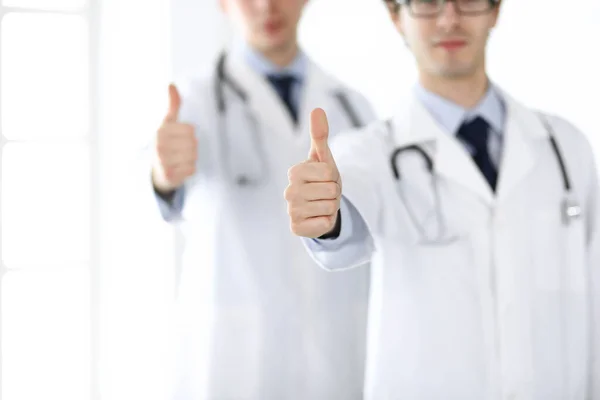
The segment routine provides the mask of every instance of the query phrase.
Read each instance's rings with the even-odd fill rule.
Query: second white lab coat
[[[439,127],[417,99],[411,99],[393,119],[391,136],[384,123],[376,123],[364,130],[332,139],[332,151],[342,176],[343,195],[361,216],[369,232],[362,241],[351,241],[323,247],[304,240],[312,256],[327,270],[343,270],[371,261],[372,278],[366,389],[367,400],[530,400],[600,400],[600,198],[597,173],[590,146],[579,131],[561,118],[549,117],[573,187],[574,197],[583,208],[583,217],[563,226],[561,209],[564,193],[561,173],[546,130],[538,115],[502,92],[508,107],[503,156],[496,196],[462,145]],[[418,232],[407,213],[391,170],[390,157],[394,147],[418,143],[433,156],[442,206],[449,233],[458,235],[458,240],[450,245],[428,246],[420,244]],[[417,154],[407,152],[398,159],[407,201],[430,234],[435,232],[435,215],[429,214],[432,210],[431,180]]]
[[[213,77],[182,86],[182,107],[180,121],[194,125],[199,144],[199,158],[196,175],[185,184],[186,196],[180,223],[185,237],[183,263],[177,305],[177,349],[175,383],[177,400],[362,400],[369,277],[368,270],[350,271],[334,276],[318,268],[295,237],[290,233],[286,204],[283,198],[289,167],[306,159],[310,148],[309,113],[314,107],[322,107],[329,113],[331,134],[351,127],[350,119],[334,95],[343,91],[363,124],[372,121],[374,113],[364,98],[345,87],[310,61],[297,128],[269,82],[255,73],[241,60],[232,55],[226,61],[226,71],[250,96],[246,105],[227,87],[225,91],[228,110],[221,128],[216,107]],[[236,178],[246,172],[266,179],[260,186],[239,186]],[[258,130],[254,133],[246,111],[257,121]]]

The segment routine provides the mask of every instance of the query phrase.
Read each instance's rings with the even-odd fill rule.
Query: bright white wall
[[[598,0],[570,0],[568,4],[555,0],[529,0],[525,2],[509,0],[505,5],[498,28],[493,34],[489,54],[489,68],[492,77],[517,97],[533,107],[556,113],[569,119],[587,134],[597,151],[600,150],[600,122],[597,117],[598,108],[595,100],[600,92],[600,53],[594,49],[600,36],[600,6]],[[537,10],[543,10],[543,18],[538,18],[532,24],[532,17]]]
[[[571,0],[567,3],[556,0],[505,0],[498,28],[493,32],[489,48],[489,70],[492,78],[519,99],[534,107],[557,113],[571,120],[587,134],[600,155],[600,123],[597,118],[597,97],[600,92],[600,57],[595,49],[600,32],[600,0]],[[368,96],[382,117],[393,112],[398,93],[408,90],[415,76],[414,62],[388,18],[382,0],[311,0],[301,27],[301,40],[307,50],[329,70]]]
[[[304,48],[318,63],[351,86],[365,94],[369,98],[380,115],[385,118],[392,113],[399,94],[409,89],[416,74],[411,54],[406,50],[402,41],[389,20],[382,0],[311,0],[307,6],[300,28],[300,40]]]
[[[212,65],[212,61],[217,53],[230,37],[229,27],[223,14],[219,9],[218,0],[171,0],[171,38],[172,70],[174,78],[184,78],[205,73]]]
[[[102,400],[167,400],[171,365],[168,350],[170,308],[173,292],[173,272],[172,231],[158,218],[149,187],[149,165],[143,165],[142,147],[155,132],[167,108],[167,86],[171,73],[169,31],[169,0],[101,0],[101,33],[98,59],[99,123],[99,142],[101,183],[100,216],[100,285],[101,289],[100,348],[100,387]]]

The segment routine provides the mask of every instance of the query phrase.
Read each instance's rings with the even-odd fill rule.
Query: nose
[[[273,7],[275,0],[254,0],[254,4],[257,9],[262,10],[269,10]]]
[[[446,1],[438,17],[438,25],[443,28],[447,30],[451,30],[457,26],[460,19],[457,7],[457,0],[453,1]]]

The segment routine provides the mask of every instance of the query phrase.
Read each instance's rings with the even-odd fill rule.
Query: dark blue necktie
[[[267,77],[277,92],[280,98],[284,103],[288,109],[294,121],[297,122],[297,111],[294,106],[292,99],[292,86],[295,80],[293,76],[289,75],[275,76],[270,75]]]
[[[489,153],[488,144],[488,139],[490,132],[490,126],[483,118],[479,117],[467,123],[463,123],[456,136],[471,146],[474,150],[473,159],[488,182],[495,192],[497,180],[497,170],[492,161]]]

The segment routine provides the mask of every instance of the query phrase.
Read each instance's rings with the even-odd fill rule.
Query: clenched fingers
[[[328,232],[332,230],[335,223],[335,216],[323,216],[319,217],[315,217],[299,221],[291,220],[290,227],[291,231],[295,234],[299,236],[313,238],[317,238]]]
[[[288,203],[288,213],[293,220],[298,221],[311,218],[324,216],[327,217],[335,215],[339,208],[339,200],[322,200],[293,203]]]
[[[191,124],[173,123],[165,123],[159,128],[158,133],[158,138],[185,138],[189,139],[194,137],[194,128]]]
[[[331,200],[338,199],[341,195],[341,186],[336,182],[311,182],[307,183],[300,183],[288,186],[284,194],[284,198],[289,202],[302,201]]]
[[[290,182],[337,182],[339,179],[339,173],[335,166],[326,163],[318,162],[303,162],[305,163],[298,164],[289,169],[288,176]]]

